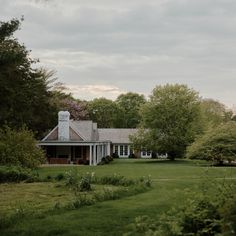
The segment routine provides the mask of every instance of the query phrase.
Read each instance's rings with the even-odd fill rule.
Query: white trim
[[[113,144],[113,153],[115,153],[115,148],[117,145],[117,153],[120,159],[121,158],[128,158],[130,154],[130,144],[126,143],[121,143],[123,144]],[[127,155],[125,155],[125,148],[127,145]],[[123,149],[122,150],[122,155],[121,152],[121,145]]]
[[[52,129],[48,134],[49,135],[47,135],[41,140],[44,141],[56,130],[57,127],[58,129],[58,125]]]
[[[89,146],[93,144],[95,145],[96,143],[96,145],[101,144],[101,145],[103,144],[107,144],[107,142],[39,142],[38,145],[41,146]]]
[[[152,151],[148,150],[141,150],[140,155],[141,158],[151,158],[152,156]],[[149,155],[148,153],[149,151]]]
[[[89,148],[89,164],[91,167],[92,163],[92,145],[90,145]]]

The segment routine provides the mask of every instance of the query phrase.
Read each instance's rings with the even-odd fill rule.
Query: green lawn
[[[156,216],[176,205],[179,205],[186,200],[189,192],[193,193],[200,191],[203,182],[207,182],[207,179],[212,179],[216,181],[236,181],[236,168],[224,167],[210,167],[204,162],[197,162],[182,160],[172,162],[168,161],[146,160],[114,160],[114,162],[108,165],[92,167],[88,166],[58,167],[43,167],[38,170],[41,177],[51,176],[55,176],[59,173],[63,173],[73,168],[77,168],[80,173],[93,172],[98,176],[102,176],[115,173],[123,175],[128,178],[136,178],[150,175],[153,180],[153,188],[147,192],[118,200],[108,201],[89,206],[84,207],[77,210],[66,210],[52,211],[40,217],[27,217],[17,222],[11,227],[3,231],[1,235],[83,235],[87,236],[102,235],[122,235],[126,227],[129,223],[133,222],[135,217],[142,215]],[[32,199],[35,199],[36,205],[44,204],[44,207],[51,204],[56,198],[59,202],[69,201],[71,196],[70,193],[64,191],[63,194],[56,188],[55,183],[34,183],[28,185],[29,187],[25,194],[19,191],[15,191],[15,194],[8,193],[4,189],[7,185],[1,185],[1,198],[0,207],[6,210],[14,198],[19,201],[21,199],[31,199],[30,194],[33,194]],[[18,184],[13,188],[19,190],[22,184]],[[209,184],[209,195],[213,190],[212,185]],[[45,196],[41,196],[39,192],[46,192]]]

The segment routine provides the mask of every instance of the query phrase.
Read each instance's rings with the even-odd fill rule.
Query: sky
[[[98,97],[104,97],[115,100],[119,94],[131,91],[148,96],[157,85],[172,84],[185,84],[197,91],[204,98],[212,98],[232,107],[236,102],[236,0],[66,0],[0,0],[0,21],[7,21],[14,17],[19,18],[23,15],[24,21],[15,36],[31,50],[31,57],[41,59],[38,65],[54,71],[58,81],[64,83],[68,90],[77,98],[88,100]]]

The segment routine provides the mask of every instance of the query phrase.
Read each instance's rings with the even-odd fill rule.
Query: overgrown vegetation
[[[126,226],[134,221],[135,217],[147,215],[148,220],[143,219],[139,221],[140,226],[150,227],[145,222],[153,219],[155,224],[160,221],[163,214],[164,224],[169,221],[173,227],[178,223],[173,220],[181,211],[193,201],[200,191],[204,192],[211,204],[215,205],[215,201],[220,195],[217,186],[214,182],[219,182],[223,187],[227,184],[229,177],[234,182],[236,168],[216,167],[210,167],[206,161],[176,160],[174,163],[168,160],[162,161],[153,159],[147,160],[137,160],[131,159],[123,160],[117,159],[114,164],[93,167],[89,166],[57,167],[44,167],[38,169],[39,178],[45,180],[50,176],[50,182],[44,182],[12,184],[0,184],[0,210],[2,217],[3,224],[0,231],[2,235],[14,235],[18,234],[27,235],[31,234],[38,235],[69,235],[78,234],[91,236],[95,234],[100,235],[121,235],[128,230]],[[78,191],[76,194],[66,183],[66,176],[65,171],[70,172],[70,170],[79,176],[78,181],[80,182],[81,177],[88,175],[92,177],[91,185],[92,191]],[[231,220],[235,219],[235,202],[230,200],[226,202],[227,208],[220,209],[220,217],[224,213],[224,217]],[[100,182],[103,177],[107,183],[116,183],[124,179],[141,183],[128,186],[106,184],[101,186]],[[150,182],[150,178],[149,174],[152,176],[151,189],[140,182]],[[206,181],[206,172],[209,179],[215,180],[211,185],[211,181]],[[226,224],[222,226],[230,230],[229,225]],[[228,177],[223,180],[217,179],[224,176]],[[113,173],[120,173],[115,175],[113,180]],[[61,181],[55,181],[58,177]],[[204,185],[198,184],[204,181]],[[117,202],[111,199],[119,199]],[[176,210],[170,210],[174,206]],[[164,214],[170,211],[172,214]],[[97,174],[92,174],[94,170]],[[128,232],[132,231],[129,227]]]
[[[0,183],[14,182],[18,182],[26,180],[29,181],[34,181],[37,177],[37,175],[32,173],[32,171],[31,170],[19,167],[14,167],[16,166],[10,167],[6,167],[0,166]]]
[[[203,184],[205,187],[197,193],[185,193],[188,197],[185,203],[170,210],[156,218],[150,218],[149,216],[145,215],[137,217],[134,222],[127,227],[127,231],[123,236],[135,236],[137,235],[154,236],[171,235],[169,236],[188,235],[207,236],[224,235],[233,236],[236,232],[236,215],[235,208],[236,202],[235,198],[236,194],[235,187],[236,187],[234,183],[226,183],[212,181],[206,185],[206,183]],[[211,187],[215,188],[216,195],[209,194],[209,190],[204,189]]]
[[[15,130],[8,127],[3,128],[5,129],[0,129],[0,165],[4,165],[19,166],[27,168],[35,168],[40,164],[44,162],[44,155],[43,150],[37,147],[37,143],[34,137],[33,133],[24,127],[18,130]]]
[[[146,179],[145,177],[135,180],[131,180],[127,179],[123,176],[118,175],[98,177],[93,173],[88,172],[82,175],[79,174],[78,170],[74,169],[69,171],[65,174],[58,174],[53,180],[59,179],[61,180],[65,178],[64,184],[56,186],[59,188],[63,188],[64,185],[66,188],[65,190],[69,188],[73,193],[73,198],[66,204],[60,204],[60,202],[56,202],[53,208],[44,211],[44,213],[56,211],[61,210],[68,210],[77,209],[82,207],[109,200],[114,200],[144,192],[151,188],[151,181],[149,177]],[[23,218],[28,217],[41,217],[42,212],[38,213],[33,209],[26,207],[19,206],[12,214],[8,215],[4,215],[0,214],[0,229],[6,228],[15,223]],[[24,176],[17,176],[17,180],[13,175],[13,182],[24,180],[30,177],[28,175]],[[104,186],[101,188],[98,186]]]

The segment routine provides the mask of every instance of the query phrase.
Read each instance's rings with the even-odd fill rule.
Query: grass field
[[[203,185],[202,183],[207,183],[209,188],[209,194],[213,194],[214,190],[208,179],[220,182],[229,181],[236,181],[236,168],[224,167],[210,167],[204,162],[196,162],[184,160],[170,161],[144,160],[120,160],[115,160],[108,165],[92,167],[88,166],[83,166],[43,167],[39,169],[40,177],[55,176],[59,173],[63,173],[73,168],[77,168],[80,173],[93,172],[98,176],[103,176],[116,173],[123,175],[128,178],[136,178],[150,175],[153,181],[153,185],[152,189],[146,192],[117,200],[113,200],[104,202],[74,210],[65,210],[49,211],[45,214],[37,217],[24,217],[16,222],[9,229],[2,229],[1,235],[83,235],[87,236],[112,235],[122,235],[127,225],[134,221],[135,217],[142,215],[148,215],[153,217],[164,212],[174,206],[183,203],[189,195],[199,192]],[[11,206],[14,205],[14,199],[19,204],[31,206],[37,210],[52,208],[55,201],[62,202],[69,202],[72,194],[57,187],[57,183],[37,183],[25,184],[4,184],[0,185],[0,210],[7,212],[11,210]]]

